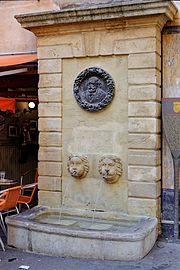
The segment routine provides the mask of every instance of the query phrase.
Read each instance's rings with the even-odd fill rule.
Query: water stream
[[[103,181],[101,179],[100,182],[98,189],[97,187],[97,191],[95,201],[93,212],[91,225],[92,224],[94,224],[95,214],[98,202],[99,201],[100,193],[102,190],[102,185]]]
[[[66,185],[65,187],[64,194],[62,192],[62,202],[60,207],[59,218],[58,222],[61,223],[61,219],[62,215],[63,207],[65,203],[66,197],[67,196],[70,184],[70,180]]]

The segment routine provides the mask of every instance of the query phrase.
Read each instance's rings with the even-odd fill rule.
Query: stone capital
[[[24,14],[16,16],[15,17],[22,27],[26,28],[38,35],[43,32],[38,29],[45,26],[50,27],[55,26],[61,27],[65,25],[74,23],[79,24],[91,22],[91,23],[96,22],[108,21],[109,23],[113,20],[124,22],[125,22],[125,27],[127,19],[132,18],[136,18],[137,21],[140,18],[146,17],[150,17],[152,20],[152,15],[157,23],[157,17],[160,19],[158,23],[161,24],[161,28],[168,21],[172,21],[174,16],[177,12],[177,8],[174,3],[170,0],[141,0],[129,1],[120,0],[110,4],[89,5],[89,6],[83,4],[75,8],[74,7],[68,8],[63,8],[57,11],[48,11],[36,13]]]

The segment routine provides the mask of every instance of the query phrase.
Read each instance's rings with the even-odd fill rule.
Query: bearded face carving
[[[68,164],[68,170],[72,177],[79,178],[79,179],[84,178],[87,174],[89,170],[89,164],[87,158],[88,157],[82,156],[77,156],[73,155],[69,157]]]
[[[122,174],[122,164],[120,159],[116,157],[110,156],[106,156],[108,157],[103,157],[99,162],[98,166],[99,170],[99,172],[102,176],[104,180],[108,183],[113,183],[117,182]]]

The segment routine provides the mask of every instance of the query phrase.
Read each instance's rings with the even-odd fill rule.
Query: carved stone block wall
[[[45,205],[55,207],[59,207],[61,204],[61,192],[62,158],[62,134],[61,129],[62,113],[61,92],[62,88],[61,85],[61,76],[62,72],[61,67],[61,59],[48,59],[44,60],[43,57],[39,61],[39,72],[40,76],[39,85],[39,105],[38,109],[39,117],[39,129],[40,133],[39,138],[39,145],[40,145],[38,157],[39,161],[38,169],[39,171],[39,186],[40,190],[39,195],[39,203]]]
[[[160,181],[161,177],[160,173],[161,169],[160,150],[160,97],[161,75],[160,71],[161,53],[160,47],[161,43],[160,36],[161,28],[157,26],[152,26],[150,20],[148,25],[147,18],[145,27],[142,21],[136,32],[133,26],[134,21],[132,19],[128,28],[117,27],[112,29],[104,30],[102,23],[99,23],[99,29],[95,32],[90,29],[94,26],[89,23],[86,27],[81,25],[77,28],[79,32],[75,32],[69,28],[70,34],[50,35],[39,37],[38,42],[39,71],[40,75],[39,90],[39,99],[40,103],[39,108],[40,144],[39,156],[40,190],[39,194],[40,204],[51,204],[51,198],[53,196],[52,207],[58,207],[59,201],[54,199],[54,195],[58,197],[56,181],[61,179],[60,165],[61,159],[61,105],[61,89],[62,85],[61,78],[62,73],[61,66],[63,58],[95,56],[122,55],[128,55],[128,87],[129,107],[128,111],[129,123],[128,186],[128,212],[131,214],[145,214],[157,216],[158,202],[160,195]],[[49,181],[43,180],[48,177],[52,180],[51,190],[49,190]],[[49,143],[47,138],[48,134],[51,142]],[[80,31],[82,27],[85,28],[83,32]],[[59,193],[61,190],[61,185],[59,185]],[[53,143],[53,148],[49,145]]]
[[[89,57],[123,56],[127,56],[128,106],[128,188],[127,212],[131,214],[139,214],[155,216],[159,216],[160,202],[161,165],[160,152],[161,141],[160,112],[161,86],[161,30],[167,20],[172,18],[176,11],[171,1],[148,3],[145,9],[137,5],[134,10],[125,9],[122,18],[120,14],[123,9],[114,13],[108,9],[104,8],[102,13],[98,15],[91,10],[91,15],[87,11],[79,11],[75,14],[64,11],[63,16],[48,14],[35,16],[31,15],[31,20],[26,21],[26,17],[18,18],[23,26],[33,31],[38,38],[38,50],[40,81],[39,86],[39,127],[40,131],[39,170],[39,204],[54,207],[59,207],[60,200],[63,159],[61,155],[62,143],[62,125],[63,117],[62,110],[63,106],[62,102],[63,74],[62,63],[63,59],[77,59]]]

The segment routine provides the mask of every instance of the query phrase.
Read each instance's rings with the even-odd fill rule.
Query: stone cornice
[[[20,24],[25,28],[29,29],[33,32],[33,28],[55,25],[60,25],[74,23],[87,22],[118,19],[123,19],[133,17],[142,17],[147,16],[160,15],[164,17],[164,23],[169,20],[173,20],[173,18],[177,11],[175,4],[169,0],[136,0],[132,2],[131,0],[125,1],[118,1],[113,4],[109,5],[107,4],[98,6],[82,7],[70,9],[64,9],[57,11],[40,12],[38,13],[24,14],[16,16],[15,17]]]

